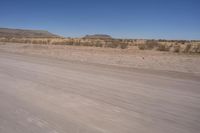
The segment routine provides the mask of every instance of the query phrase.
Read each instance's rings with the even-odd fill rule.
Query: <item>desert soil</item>
[[[45,57],[49,57],[66,60],[86,62],[111,65],[128,67],[130,68],[134,68],[154,70],[176,71],[180,72],[191,73],[195,74],[200,75],[200,54],[193,55],[195,54],[181,54],[166,52],[155,51],[149,50],[140,50],[136,47],[132,47],[128,49],[120,50],[122,49],[102,48],[93,47],[79,46],[75,46],[53,45],[28,44],[5,43],[0,43],[0,51],[6,51],[16,53],[20,53],[30,55],[37,55]]]
[[[91,48],[77,48],[71,47],[73,52],[66,48],[66,55],[71,54],[75,57],[67,57],[68,60],[58,59],[47,57],[43,57],[38,54],[41,50],[37,51],[37,47],[29,51],[29,47],[24,47],[25,50],[20,52],[21,48],[12,50],[14,52],[4,52],[12,49],[2,45],[0,53],[0,133],[94,133],[185,133],[199,133],[200,129],[200,78],[198,74],[186,72],[176,72],[150,69],[150,66],[146,67],[149,69],[137,69],[132,67],[122,66],[105,65],[107,62],[115,64],[110,60],[115,59],[116,52],[113,52],[105,62],[99,64],[92,60],[92,63],[76,61],[71,60],[76,57],[93,59],[100,58],[108,58],[106,54],[99,57],[99,53],[107,50],[100,50],[96,53]],[[187,56],[178,56],[171,59],[173,61],[180,58],[184,60],[178,61],[182,64],[193,67],[195,72],[200,69],[195,66],[199,58],[194,57],[194,59]],[[161,57],[145,55],[145,61],[139,56],[133,54],[130,58],[136,57],[143,63],[154,57],[156,60],[154,63],[160,58],[167,58],[161,62],[169,61],[169,57],[164,54],[160,54]],[[119,55],[128,60],[127,54],[123,52]],[[81,57],[89,52],[93,53],[85,57]],[[55,51],[48,55],[55,55]],[[181,70],[188,70],[181,66]],[[164,67],[167,63],[159,65]],[[135,62],[131,59],[130,64]],[[124,65],[122,59],[120,64]],[[48,51],[44,48],[44,53]],[[183,63],[188,60],[188,64]],[[177,70],[180,64],[177,64]],[[79,57],[74,55],[79,54]],[[173,68],[176,65],[172,64]],[[64,51],[59,49],[56,50]]]

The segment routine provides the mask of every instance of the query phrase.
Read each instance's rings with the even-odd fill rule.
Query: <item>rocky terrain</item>
[[[18,29],[2,28],[0,28],[0,37],[9,38],[53,38],[58,37],[60,36],[51,33],[47,31],[39,30],[32,30]]]
[[[82,38],[85,39],[104,39],[104,40],[108,39],[112,39],[113,38],[109,35],[101,34],[97,34],[93,35],[87,35],[84,37]]]

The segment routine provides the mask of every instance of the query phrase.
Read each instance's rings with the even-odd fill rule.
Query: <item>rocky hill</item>
[[[60,36],[51,33],[47,31],[39,30],[31,30],[17,29],[1,28],[0,29],[0,37],[11,38],[55,38]]]
[[[113,38],[109,35],[101,34],[96,34],[94,35],[87,35],[84,37],[82,38],[87,39],[111,39]]]

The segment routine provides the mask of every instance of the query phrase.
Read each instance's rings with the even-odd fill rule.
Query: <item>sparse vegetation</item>
[[[119,46],[119,42],[113,41],[109,41],[105,43],[105,47],[113,48],[117,48]]]
[[[101,47],[112,48],[116,48],[125,49],[129,47],[136,46],[141,50],[150,50],[165,51],[169,51],[177,53],[181,52],[182,53],[200,53],[200,43],[198,42],[173,42],[166,42],[154,40],[150,40],[142,41],[141,40],[135,41],[119,39],[106,40],[100,39],[92,39],[72,38],[8,38],[2,37],[4,38],[0,38],[0,42],[9,42],[18,43],[37,44],[45,44],[62,45],[81,46]]]
[[[128,46],[129,45],[125,43],[121,43],[123,44],[120,44],[120,48],[122,49],[126,49]]]
[[[145,50],[145,44],[139,44],[138,47],[140,50]]]
[[[159,44],[157,41],[153,40],[148,40],[142,44],[139,44],[138,46],[140,50],[151,50],[157,47]]]
[[[188,41],[177,41],[177,42],[175,41],[171,42],[173,41],[168,42],[165,40],[160,41],[150,40],[151,41],[147,41],[141,44],[138,44],[138,48],[141,50],[154,50],[152,49],[159,51],[168,51],[178,53],[200,53],[200,43]]]
[[[158,51],[169,51],[170,47],[166,46],[168,45],[162,44],[159,43],[159,44],[157,48]]]
[[[175,44],[173,47],[173,52],[177,53],[180,52],[180,45],[179,44]]]
[[[185,53],[191,52],[190,51],[190,49],[192,45],[189,43],[188,45],[187,43],[183,51]]]
[[[89,35],[82,38],[62,38],[45,31],[24,30],[0,29],[2,31],[0,34],[0,42],[5,42],[3,43],[10,42],[16,43],[37,44],[44,44],[61,45],[82,46],[99,47],[112,48],[116,48],[125,49],[129,47],[137,47],[141,50],[151,50],[164,51],[168,51],[178,53],[200,53],[200,41],[175,40],[153,40],[133,39],[113,39],[111,36],[107,35]],[[23,37],[24,34],[28,34],[24,36]],[[44,36],[48,36],[49,37],[44,37]],[[41,35],[43,36],[38,36]]]

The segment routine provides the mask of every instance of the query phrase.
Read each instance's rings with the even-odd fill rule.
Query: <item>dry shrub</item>
[[[103,43],[99,41],[97,41],[94,46],[97,47],[103,47]]]
[[[157,41],[153,40],[147,40],[146,42],[138,45],[138,48],[141,50],[151,50],[158,47],[159,43]]]
[[[112,42],[110,46],[112,47],[110,48],[117,48],[121,45],[117,42]]]
[[[34,44],[50,44],[51,40],[52,39],[42,38],[3,38],[5,39],[0,39],[1,42],[6,42],[19,43]]]
[[[73,42],[73,45],[76,46],[80,46],[80,42],[76,41],[78,42]]]
[[[197,46],[197,53],[200,53],[200,43],[198,43]]]
[[[157,49],[157,50],[162,51],[166,51],[165,45],[161,44],[160,44]]]
[[[187,43],[183,51],[184,53],[188,53],[189,52],[192,45],[189,43],[188,45]]]
[[[126,49],[128,46],[128,44],[126,43],[121,43],[120,46],[121,49]]]
[[[117,40],[113,39],[111,40],[93,39],[79,39],[73,38],[75,39],[69,38],[0,38],[0,41],[3,42],[23,43],[28,44],[48,44],[61,45],[65,45],[82,46],[88,46],[101,47],[118,48],[124,49],[128,47],[128,43],[123,41],[124,40]]]
[[[180,52],[180,50],[181,46],[179,44],[175,44],[172,48],[171,51],[176,53]]]
[[[138,44],[138,48],[141,50],[145,50],[146,46],[145,47],[145,43],[141,44]]]
[[[73,41],[72,40],[66,41],[68,40],[58,40],[53,42],[52,43],[52,44],[57,45],[73,45]]]
[[[169,51],[170,50],[170,46],[169,46],[166,44],[164,44],[158,43],[157,50],[160,51]]]
[[[193,53],[200,53],[200,43],[196,43],[192,45],[190,49],[190,52]]]
[[[81,46],[94,46],[96,44],[93,42],[88,42],[90,41],[86,42],[88,41],[84,42],[81,42]]]
[[[114,41],[110,41],[105,43],[105,47],[113,48],[117,48],[119,44],[120,43],[118,43]]]
[[[146,42],[146,48],[151,50],[152,49],[156,48],[159,44],[157,41],[153,40],[150,40]]]

